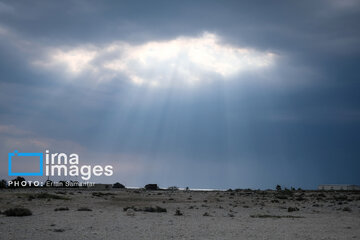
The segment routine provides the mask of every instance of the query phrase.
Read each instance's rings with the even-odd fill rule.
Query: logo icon
[[[24,176],[42,176],[43,174],[43,153],[20,153],[16,150],[15,149],[13,153],[8,153],[8,175],[11,176],[19,176],[17,175]],[[12,161],[15,159],[12,159],[16,156],[21,157],[39,157],[39,172],[13,172],[12,169]]]

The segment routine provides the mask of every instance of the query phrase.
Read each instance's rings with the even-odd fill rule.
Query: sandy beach
[[[102,191],[71,189],[14,189],[16,190],[1,190],[0,200],[2,213],[0,217],[0,239],[7,239],[360,239],[360,192],[284,191],[254,191],[248,190],[226,191],[152,191],[127,189]],[[4,210],[18,207],[27,208],[32,212],[32,216],[14,217],[4,215]]]

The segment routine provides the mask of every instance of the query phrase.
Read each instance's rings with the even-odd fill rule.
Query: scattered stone
[[[135,216],[135,212],[134,209],[130,208],[129,207],[126,211],[126,215],[129,216]]]

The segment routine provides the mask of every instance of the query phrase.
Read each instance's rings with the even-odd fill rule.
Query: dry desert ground
[[[0,191],[0,239],[108,239],[266,239],[360,239],[360,192],[287,191],[257,191],[247,190],[225,191],[152,191],[128,189],[115,189],[104,191],[85,189],[6,189]],[[28,208],[31,212],[31,216],[9,216],[15,208]]]

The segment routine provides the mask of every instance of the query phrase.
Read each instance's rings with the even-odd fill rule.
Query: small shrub
[[[334,196],[334,199],[338,201],[345,201],[349,198],[345,195],[340,195],[338,196]]]
[[[275,197],[279,199],[286,200],[284,199],[288,199],[289,198],[285,195],[281,194],[276,194]]]
[[[174,191],[176,191],[180,189],[176,186],[171,186],[170,188],[169,186],[167,190]]]
[[[92,211],[92,209],[86,207],[82,207],[77,210],[78,211]]]
[[[41,199],[48,199],[65,200],[70,200],[70,198],[64,196],[54,195],[56,194],[42,193],[38,193],[40,194],[29,195],[28,199],[36,199],[34,198]]]
[[[153,207],[137,208],[133,206],[129,207],[126,207],[122,209],[125,211],[129,211],[127,210],[132,209],[133,211],[137,211],[152,212],[159,212],[157,213],[167,212],[167,209],[166,208],[158,207],[160,206]]]
[[[133,206],[129,207],[125,207],[124,206],[123,211],[127,211],[127,210],[131,209],[135,211],[139,211],[139,209],[138,209]]]
[[[343,211],[349,212],[353,211],[348,207],[345,207],[344,206]]]
[[[28,197],[28,201],[31,201],[36,198],[32,195],[29,195]]]
[[[299,210],[299,208],[295,207],[288,207],[288,212],[300,211]]]
[[[55,208],[54,211],[67,211],[70,209],[67,207],[62,207],[58,208]]]
[[[54,193],[59,194],[65,195],[68,194],[64,191],[57,191]]]
[[[277,219],[282,218],[304,218],[300,216],[283,215],[274,215],[262,214],[258,214],[256,215],[250,215],[250,217],[255,218],[273,218]]]
[[[105,196],[116,195],[116,194],[108,192],[107,193],[99,192],[94,192],[93,191],[92,196],[101,197]]]
[[[301,196],[298,197],[294,200],[299,201],[304,201],[307,199]]]
[[[205,216],[212,216],[207,212],[206,212],[202,215]]]
[[[319,196],[317,197],[322,198],[326,198],[326,195],[322,193],[321,193],[317,195]]]
[[[282,191],[281,190],[282,194],[289,196],[293,196],[293,192],[290,190],[286,188]]]
[[[163,212],[167,212],[167,209],[157,206],[155,207],[146,207],[142,210],[145,212],[156,212],[160,213]]]
[[[12,208],[5,210],[4,213],[6,216],[15,216],[19,217],[26,216],[31,216],[32,214],[32,213],[29,209],[25,208]]]
[[[177,209],[175,213],[175,216],[181,216],[184,214],[179,210],[181,209]]]

